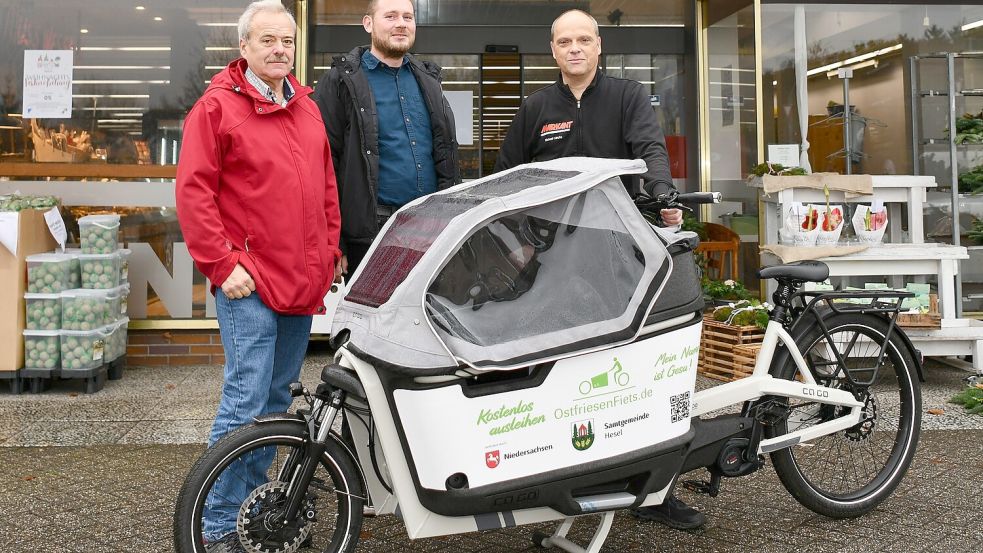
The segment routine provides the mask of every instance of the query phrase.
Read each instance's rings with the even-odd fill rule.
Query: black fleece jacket
[[[673,188],[664,136],[643,85],[636,81],[605,76],[599,69],[593,81],[584,92],[579,102],[560,78],[554,83],[529,95],[522,104],[502,144],[495,167],[496,171],[535,161],[545,161],[567,156],[582,156],[603,158],[644,159],[649,170],[641,176],[646,190],[650,195],[662,194]],[[629,191],[635,189],[626,181]]]

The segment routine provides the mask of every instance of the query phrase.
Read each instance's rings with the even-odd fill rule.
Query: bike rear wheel
[[[178,553],[204,553],[206,540],[215,541],[219,536],[235,533],[242,548],[251,553],[292,553],[299,550],[333,553],[349,553],[355,550],[363,518],[364,493],[362,483],[353,462],[331,439],[305,494],[297,520],[289,524],[282,524],[289,482],[303,460],[308,444],[304,424],[299,421],[278,421],[247,425],[225,436],[205,452],[192,468],[180,492],[174,517],[174,543]]]
[[[871,511],[891,494],[903,478],[914,456],[920,431],[921,409],[920,387],[916,379],[916,361],[896,328],[885,345],[888,321],[871,314],[843,313],[824,318],[831,338],[825,337],[818,325],[813,325],[796,343],[818,384],[852,391],[865,404],[861,422],[852,428],[771,453],[771,457],[781,483],[802,505],[817,513],[834,518],[856,517]],[[788,417],[765,432],[772,437],[829,420],[844,413],[844,409],[824,404],[799,400],[788,400]],[[790,357],[774,375],[779,378],[790,380],[796,377],[797,367]],[[867,385],[850,384],[846,372]],[[882,344],[886,347],[882,364],[877,365]],[[845,364],[841,366],[833,352],[840,352]]]

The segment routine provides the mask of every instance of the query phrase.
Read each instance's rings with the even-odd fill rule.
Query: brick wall
[[[127,359],[127,366],[224,365],[224,352],[218,330],[130,330],[128,334]]]

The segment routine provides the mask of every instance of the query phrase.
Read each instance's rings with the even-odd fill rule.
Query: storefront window
[[[205,279],[194,270],[174,212],[173,171],[178,158],[184,116],[210,83],[210,78],[239,56],[237,22],[246,4],[240,0],[179,0],[143,2],[132,0],[104,0],[95,5],[81,0],[0,0],[0,180],[16,179],[24,182],[0,182],[0,194],[12,191],[59,196],[65,206],[62,211],[72,239],[78,239],[76,218],[93,212],[112,211],[121,214],[121,238],[130,251],[130,317],[135,320],[201,318],[214,311],[206,305]],[[33,118],[24,113],[23,82],[26,50],[39,51],[63,62],[58,51],[71,51],[71,112],[62,118]],[[69,162],[70,168],[50,162]]]
[[[519,0],[413,0],[418,22],[424,25],[550,25],[555,17],[567,9],[580,9],[592,14],[601,25],[619,26],[684,24],[686,10],[690,0],[666,0],[655,2],[648,0],[617,0],[602,2],[592,2],[581,0],[541,1]],[[368,0],[315,0],[316,23],[327,25],[350,24],[361,20]]]
[[[850,103],[862,123],[856,133],[860,139],[854,149],[855,173],[888,174],[911,174],[914,168],[912,155],[909,59],[913,56],[942,52],[963,52],[983,49],[983,26],[971,26],[983,19],[983,6],[945,5],[941,6],[864,4],[804,4],[808,55],[808,109],[811,132],[811,160],[815,170],[843,170],[842,139],[835,133],[824,133],[829,114],[842,111],[843,83],[835,71],[841,67],[853,68],[853,76],[849,82]],[[797,4],[764,4],[762,13],[765,93],[769,100],[770,124],[765,125],[766,143],[801,143],[795,92],[793,14]],[[945,96],[926,98],[924,109],[926,137],[942,138],[948,109]],[[959,68],[960,89],[983,87],[983,60],[968,63]],[[932,89],[945,88],[945,61],[920,67],[920,79],[925,87]],[[923,153],[927,171],[948,185],[950,180],[944,167],[938,167],[938,155]],[[983,97],[966,97],[960,112],[979,112],[983,107]]]
[[[245,5],[239,0],[148,2],[144,5],[131,0],[106,0],[96,7],[81,0],[38,1],[0,0],[0,52],[0,112],[4,117],[5,132],[0,137],[0,151],[6,161],[64,161],[84,163],[145,164],[174,164],[179,150],[181,125],[185,113],[207,87],[210,78],[238,55],[236,22]],[[22,82],[25,50],[72,51],[73,76],[71,117],[33,120],[23,118]],[[21,132],[9,128],[20,126]]]
[[[963,244],[969,246],[971,259],[961,264],[965,311],[983,310],[983,253],[966,238],[974,220],[983,218],[983,196],[975,195],[966,175],[974,170],[983,171],[983,139],[957,135],[954,161],[949,143],[949,73],[946,52],[955,54],[952,78],[957,118],[973,128],[972,120],[983,120],[983,57],[962,54],[983,51],[983,5],[812,4],[777,3],[762,5],[764,85],[766,104],[765,143],[801,144],[800,109],[807,109],[809,158],[814,171],[846,172],[848,155],[851,173],[884,174],[916,174],[934,176],[939,188],[930,193],[924,224],[927,241],[952,242],[954,218]],[[804,39],[807,62],[807,105],[800,108],[796,93],[794,13],[798,9],[804,11]],[[843,129],[844,79],[840,78],[839,69],[853,70],[846,84],[852,118],[849,149],[845,143]],[[957,201],[952,200],[953,160],[958,181],[963,181]]]
[[[758,160],[758,144],[755,27],[754,2],[728,2],[711,0],[703,3],[703,13],[706,45],[705,100],[706,106],[704,126],[709,151],[704,153],[703,166],[707,170],[709,189],[723,193],[724,202],[711,207],[708,223],[728,225],[742,240],[740,267],[744,270],[739,279],[753,289],[758,281],[753,272],[759,265],[757,250],[758,233],[757,226],[758,210],[757,191],[746,186],[745,179]]]

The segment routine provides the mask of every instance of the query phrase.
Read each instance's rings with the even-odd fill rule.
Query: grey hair
[[[283,5],[280,0],[259,0],[251,3],[246,9],[240,17],[238,23],[238,32],[240,40],[247,40],[249,36],[250,28],[253,19],[256,14],[262,12],[268,12],[276,14],[286,14],[289,18],[295,30],[297,26],[293,15]]]
[[[595,36],[599,36],[599,26],[597,20],[593,16],[586,12],[582,10],[578,9],[572,9],[564,12],[557,17],[553,22],[551,26],[550,37],[551,43],[555,34],[555,26],[557,21],[561,18],[570,13],[576,12],[581,14],[587,17],[592,22],[595,34]]]

